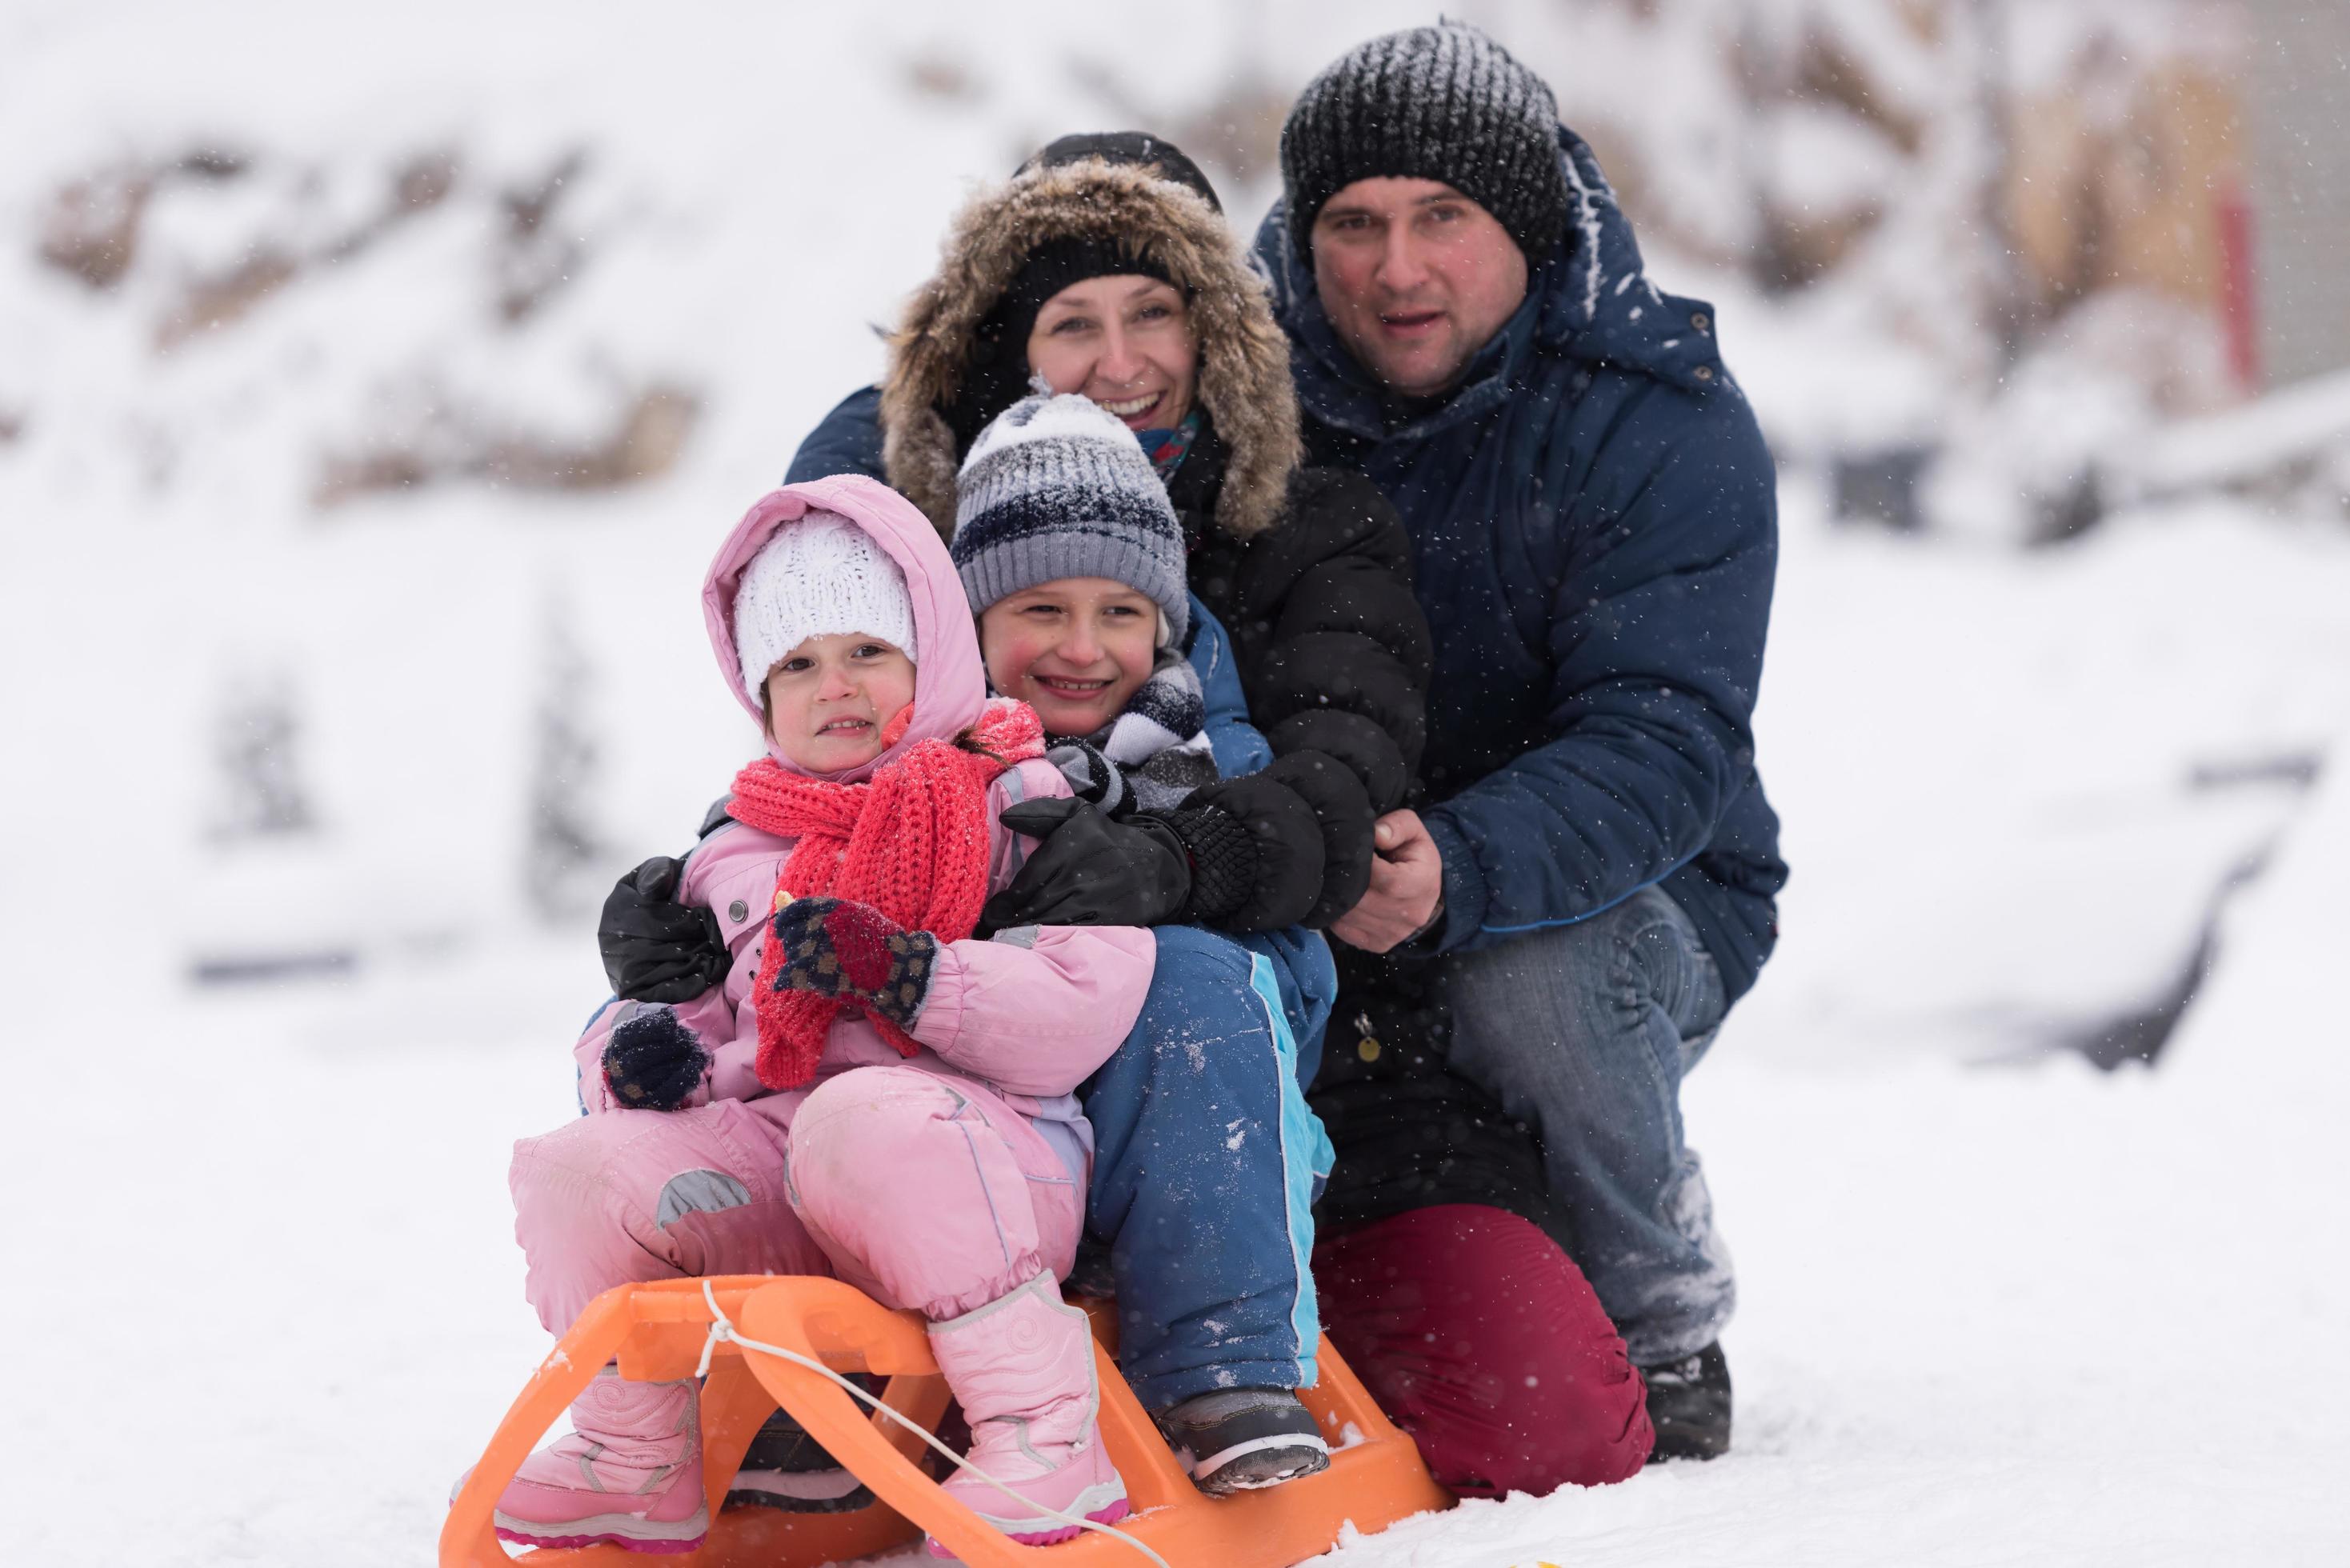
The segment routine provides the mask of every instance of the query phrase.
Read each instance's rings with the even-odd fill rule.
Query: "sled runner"
[[[601,1366],[617,1357],[622,1377],[659,1381],[691,1376],[708,1359],[701,1406],[711,1533],[697,1552],[659,1560],[700,1568],[814,1568],[907,1545],[927,1531],[974,1568],[1144,1568],[1150,1559],[1128,1542],[1099,1533],[1042,1548],[1015,1544],[949,1497],[913,1461],[924,1446],[913,1434],[857,1405],[837,1383],[778,1355],[728,1341],[728,1334],[805,1356],[837,1372],[868,1372],[889,1378],[882,1401],[926,1431],[935,1427],[950,1398],[916,1314],[889,1311],[841,1282],[811,1277],[743,1276],[619,1286],[596,1300],[542,1363],[505,1417],[449,1511],[441,1537],[440,1568],[505,1568],[515,1561],[494,1535],[492,1507],[523,1460]],[[1318,1350],[1319,1386],[1301,1394],[1332,1447],[1330,1469],[1268,1490],[1210,1500],[1195,1489],[1116,1369],[1114,1314],[1093,1306],[1101,1397],[1100,1427],[1135,1511],[1118,1526],[1175,1568],[1284,1568],[1330,1550],[1347,1521],[1365,1533],[1454,1501],[1428,1474],[1412,1444],[1378,1409],[1325,1338]],[[721,1511],[728,1487],[754,1434],[778,1403],[878,1496],[875,1506],[849,1514],[796,1514],[759,1508]],[[532,1568],[644,1568],[649,1559],[607,1545],[530,1552]]]

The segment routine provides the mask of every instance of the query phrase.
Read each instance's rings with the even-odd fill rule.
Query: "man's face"
[[[1331,323],[1358,361],[1399,394],[1425,398],[1447,391],[1459,382],[1471,360],[1512,317],[1524,298],[1529,273],[1524,254],[1492,214],[1447,184],[1425,179],[1383,177],[1355,182],[1339,191],[1318,213],[1310,235],[1317,291]]]

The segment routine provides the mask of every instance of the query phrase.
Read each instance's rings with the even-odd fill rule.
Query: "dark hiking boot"
[[[873,1505],[874,1494],[833,1458],[785,1412],[778,1408],[755,1435],[726,1494],[725,1507],[762,1507],[799,1513],[852,1512]]]
[[[1731,1438],[1732,1390],[1725,1356],[1718,1342],[1687,1357],[1640,1370],[1647,1387],[1647,1408],[1657,1435],[1648,1463],[1677,1459],[1710,1460],[1728,1451]]]
[[[1265,1488],[1329,1468],[1329,1450],[1314,1419],[1292,1390],[1284,1389],[1214,1391],[1186,1401],[1156,1417],[1161,1433],[1201,1491],[1211,1497]]]

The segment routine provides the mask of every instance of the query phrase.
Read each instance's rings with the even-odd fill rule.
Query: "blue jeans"
[[[1594,918],[1440,960],[1439,991],[1453,1017],[1450,1065],[1540,1131],[1547,1184],[1563,1209],[1575,1243],[1572,1251],[1625,1340],[1634,1364],[1649,1366],[1692,1354],[1715,1340],[1736,1304],[1731,1262],[1714,1228],[1711,1201],[1697,1154],[1686,1146],[1678,1099],[1681,1080],[1711,1046],[1727,1006],[1720,971],[1688,917],[1668,895],[1651,887]]]
[[[1216,1388],[1285,1388],[1312,1386],[1320,1328],[1310,1268],[1313,1199],[1332,1162],[1328,1141],[1304,1100],[1337,983],[1327,948],[1320,935],[1297,929],[1238,940],[1186,927],[1156,929],[1157,965],[1143,1012],[1121,1048],[1079,1091],[1097,1144],[1087,1223],[1092,1241],[1106,1247],[1119,1314],[1121,1369],[1146,1409],[1155,1413]]]

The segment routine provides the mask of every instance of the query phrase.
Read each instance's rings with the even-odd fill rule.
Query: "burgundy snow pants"
[[[1323,1240],[1313,1255],[1322,1322],[1331,1340],[1384,1412],[1412,1437],[1437,1480],[1460,1495],[1487,1497],[1620,1481],[1641,1469],[1654,1442],[1642,1385],[1611,1322],[1578,1267],[1537,1226],[1507,1211],[1478,1204],[1450,1204],[1401,1213]]]

